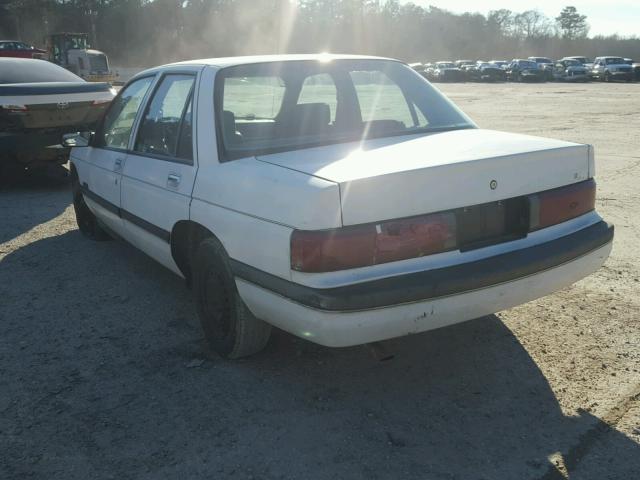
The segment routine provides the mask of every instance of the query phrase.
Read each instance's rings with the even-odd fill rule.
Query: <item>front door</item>
[[[105,225],[120,234],[123,228],[120,214],[121,198],[121,182],[123,169],[126,162],[128,147],[135,119],[152,82],[154,77],[145,77],[131,83],[116,97],[105,115],[104,123],[86,157],[88,164],[88,175],[82,177],[81,181],[84,192],[89,205]]]

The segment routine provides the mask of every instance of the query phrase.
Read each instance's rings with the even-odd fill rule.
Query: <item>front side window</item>
[[[173,157],[178,157],[178,147],[180,143],[180,137],[186,137],[187,133],[182,130],[191,130],[191,96],[194,79],[194,75],[170,74],[163,78],[150,101],[138,129],[134,150],[141,153]],[[179,155],[189,155],[183,159],[191,160],[191,153],[184,150],[185,146],[183,141],[183,149]],[[190,131],[188,137],[191,138]]]
[[[118,97],[115,98],[105,116],[102,130],[98,139],[99,143],[106,147],[120,149],[127,149],[133,124],[146,93],[153,81],[153,77],[146,77],[135,81],[127,86]]]
[[[395,61],[379,60],[334,60],[329,62],[309,61],[293,61],[243,65],[225,68],[220,71],[216,80],[216,114],[221,152],[225,160],[281,151],[291,151],[316,146],[392,136],[417,134],[454,129],[476,127],[468,118],[410,67]]]

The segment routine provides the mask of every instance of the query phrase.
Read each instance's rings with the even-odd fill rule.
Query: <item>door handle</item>
[[[177,174],[172,173],[168,175],[167,182],[167,187],[176,188],[179,186],[181,180],[181,176]]]
[[[114,162],[114,171],[117,172],[121,171],[123,166],[123,161],[125,160],[121,157],[117,158],[116,158]]]

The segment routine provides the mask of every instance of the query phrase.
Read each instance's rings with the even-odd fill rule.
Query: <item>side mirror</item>
[[[64,147],[71,148],[86,147],[90,146],[93,138],[94,132],[77,132],[75,133],[64,134],[62,138],[62,144]]]

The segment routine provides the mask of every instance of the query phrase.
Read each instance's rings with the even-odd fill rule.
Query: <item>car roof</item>
[[[222,68],[231,66],[235,66],[249,64],[290,61],[321,61],[342,60],[346,59],[355,60],[391,60],[398,61],[393,59],[381,57],[359,55],[337,54],[321,53],[319,54],[295,54],[273,55],[241,56],[199,59],[176,62],[168,65],[208,65]]]

